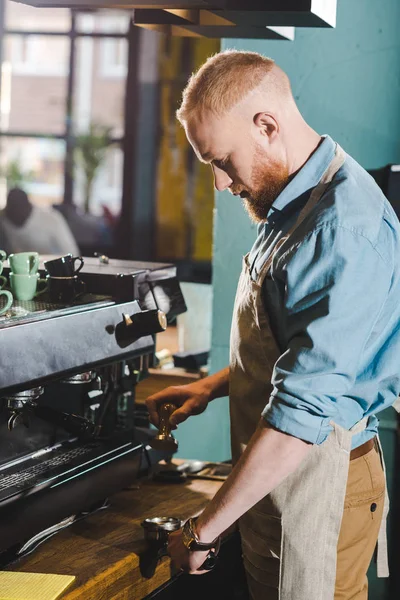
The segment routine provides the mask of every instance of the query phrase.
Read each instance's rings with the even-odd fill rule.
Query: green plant
[[[99,168],[105,160],[108,149],[112,143],[112,138],[111,136],[112,128],[107,126],[92,122],[87,132],[76,137],[74,152],[75,165],[79,165],[82,169],[85,180],[85,190],[84,209],[87,214],[89,212],[91,195],[94,181]]]
[[[0,176],[5,178],[7,182],[7,189],[9,190],[17,187],[23,189],[26,182],[32,181],[35,177],[34,171],[30,170],[23,170],[20,163],[18,159],[13,159],[8,162],[4,168],[0,168]]]

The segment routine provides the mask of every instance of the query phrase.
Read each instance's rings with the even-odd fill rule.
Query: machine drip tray
[[[99,439],[83,444],[77,440],[66,442],[14,461],[0,467],[0,518],[1,524],[0,555],[7,554],[9,549],[16,546],[20,547],[28,540],[40,532],[69,517],[87,511],[92,511],[94,507],[119,490],[130,485],[137,479],[142,457],[143,445],[134,439],[134,431],[120,433],[111,439]]]
[[[142,445],[126,440],[125,435],[123,440],[121,435],[113,440],[95,440],[84,444],[76,440],[62,443],[21,458],[0,468],[0,509],[3,501],[29,493],[36,487],[41,489],[60,485],[70,478],[74,478],[85,472],[94,468],[99,468],[104,463],[111,462],[120,456],[131,452]]]
[[[51,449],[50,453],[55,455],[47,460],[39,461],[33,459],[29,460],[28,463],[35,463],[28,466],[24,465],[23,469],[14,471],[14,469],[8,468],[4,474],[0,473],[0,499],[2,492],[8,492],[12,488],[19,489],[23,489],[32,484],[39,484],[43,475],[46,479],[60,467],[71,466],[88,454],[93,452],[93,447],[78,447],[73,449],[59,452]],[[41,458],[44,453],[40,453]],[[7,474],[7,471],[13,472]]]

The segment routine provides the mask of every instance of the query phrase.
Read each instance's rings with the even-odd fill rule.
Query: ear
[[[279,125],[275,118],[271,114],[263,112],[260,112],[255,115],[253,119],[254,124],[259,128],[261,135],[267,136],[269,139],[269,141],[273,141],[279,132]]]

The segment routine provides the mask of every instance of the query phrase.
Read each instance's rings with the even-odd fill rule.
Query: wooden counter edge
[[[123,491],[111,498],[112,507],[101,513],[89,517],[58,534],[38,548],[33,554],[21,560],[9,568],[29,572],[56,573],[77,576],[76,580],[59,599],[64,600],[141,600],[168,582],[172,575],[170,560],[167,556],[159,562],[153,577],[148,580],[141,575],[139,565],[139,554],[145,547],[143,532],[140,524],[143,519],[150,516],[180,516],[183,520],[201,513],[207,503],[217,492],[223,482],[197,479],[190,479],[184,484],[169,484],[140,480],[140,489]]]

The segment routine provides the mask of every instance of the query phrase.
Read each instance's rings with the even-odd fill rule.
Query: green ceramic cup
[[[36,252],[19,252],[21,253],[10,254],[8,258],[10,266],[11,272],[15,274],[32,275],[38,273],[39,263],[39,254]]]
[[[6,312],[11,308],[13,301],[13,297],[11,293],[11,292],[4,290],[0,290],[0,298],[5,296],[6,300],[6,303],[3,307],[3,303],[1,299],[0,302],[0,315],[4,314]]]
[[[38,273],[29,275],[10,273],[10,285],[15,297],[17,300],[26,301],[31,300],[44,292],[47,288],[47,279],[40,279]],[[43,289],[37,290],[37,289],[39,285]]]

